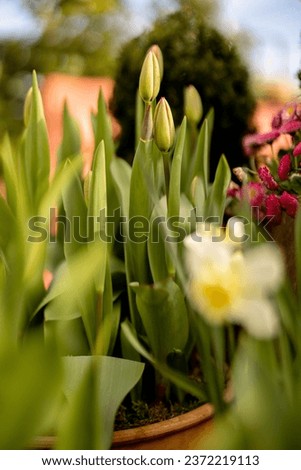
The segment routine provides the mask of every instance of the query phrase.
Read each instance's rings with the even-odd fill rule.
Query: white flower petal
[[[259,339],[266,339],[275,337],[279,330],[279,320],[276,312],[271,302],[266,299],[259,298],[257,299],[243,299],[235,306],[235,310],[231,311],[231,317],[232,321],[239,324],[245,328],[249,334]]]
[[[251,249],[245,253],[245,260],[249,281],[250,289],[258,287],[263,291],[275,291],[279,287],[284,275],[284,264],[282,254],[276,245],[266,243]]]
[[[210,266],[216,266],[219,270],[229,265],[231,258],[231,252],[228,247],[228,246],[221,242],[204,241],[195,234],[187,236],[184,240],[185,252],[185,263],[188,271],[191,277],[199,277],[204,270],[205,269],[210,269]]]

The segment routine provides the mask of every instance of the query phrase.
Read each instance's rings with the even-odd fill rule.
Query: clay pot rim
[[[207,421],[213,417],[214,413],[214,408],[210,403],[206,403],[190,411],[179,415],[172,418],[151,424],[133,428],[115,431],[113,435],[112,449],[115,446],[127,445],[147,441],[156,438],[162,438],[174,433],[186,430]]]
[[[112,448],[146,441],[165,437],[172,434],[176,433],[201,424],[211,419],[214,414],[214,408],[210,403],[206,403],[190,411],[179,415],[172,418],[151,424],[123,430],[114,431],[113,435]],[[42,436],[34,439],[30,447],[37,450],[48,449],[54,449],[56,438],[55,436]]]

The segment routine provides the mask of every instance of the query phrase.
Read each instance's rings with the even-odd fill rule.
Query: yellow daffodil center
[[[223,283],[221,279],[215,282],[206,282],[205,278],[203,282],[195,279],[190,285],[190,298],[196,307],[202,311],[203,315],[207,316],[210,321],[214,323],[220,324],[226,321],[234,299],[236,292],[236,288],[235,284],[231,286],[227,282]]]
[[[206,298],[207,302],[215,309],[224,309],[228,307],[231,303],[231,298],[228,291],[222,286],[220,284],[217,284],[213,285],[207,285],[203,286],[203,293]]]

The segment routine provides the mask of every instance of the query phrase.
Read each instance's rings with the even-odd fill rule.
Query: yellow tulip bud
[[[169,104],[165,98],[161,98],[156,107],[154,117],[154,139],[159,149],[163,152],[168,152],[173,145],[175,137],[175,128],[172,113]]]
[[[157,96],[159,92],[160,86],[160,68],[158,60],[154,52],[150,50],[147,54],[144,60],[141,70],[139,82],[139,92],[141,97],[145,103],[149,103],[153,101]]]
[[[193,85],[190,85],[184,89],[184,112],[187,117],[188,121],[193,123],[198,124],[202,116],[203,112],[203,108],[201,98],[197,90]]]
[[[149,51],[151,51],[154,53],[157,58],[159,64],[160,74],[160,79],[162,80],[163,77],[164,67],[163,55],[161,50],[160,47],[156,44],[150,47]]]

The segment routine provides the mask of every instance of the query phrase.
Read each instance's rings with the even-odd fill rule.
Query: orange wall
[[[56,154],[62,139],[62,119],[64,103],[67,102],[68,108],[70,113],[77,121],[80,128],[82,144],[82,151],[85,161],[85,173],[89,168],[94,146],[94,139],[91,121],[91,111],[96,112],[97,108],[97,102],[100,88],[101,88],[107,104],[112,96],[114,86],[114,82],[111,78],[103,77],[79,77],[56,73],[47,75],[41,85],[41,91],[44,107],[46,121],[49,135],[52,172],[56,162]],[[114,138],[118,135],[120,128],[116,120],[112,117],[112,125]]]

